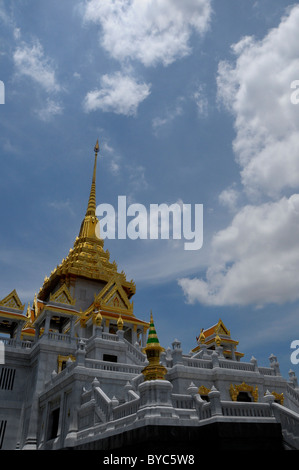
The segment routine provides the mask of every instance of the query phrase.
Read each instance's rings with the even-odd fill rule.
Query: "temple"
[[[259,365],[254,357],[248,362],[243,361],[244,355],[237,350],[238,344],[220,318],[216,325],[196,331],[194,348],[188,353],[184,353],[179,340],[175,339],[169,349],[160,345],[153,312],[142,319],[135,316],[132,298],[136,292],[135,282],[126,278],[125,272],[119,272],[115,261],[111,262],[109,251],[104,249],[99,222],[96,216],[96,175],[99,146],[97,141],[94,150],[94,163],[90,192],[86,212],[73,246],[67,255],[46,278],[31,303],[24,306],[15,289],[0,301],[0,343],[3,353],[0,357],[0,449],[7,450],[131,450],[180,450],[189,451],[213,449],[299,449],[299,387],[294,372],[290,370],[288,379],[282,377],[277,358],[272,353],[267,367]]]

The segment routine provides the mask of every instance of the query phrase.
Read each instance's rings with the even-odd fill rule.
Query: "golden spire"
[[[99,146],[98,139],[94,148],[95,155],[94,164],[93,174],[91,187],[87,210],[85,215],[90,215],[95,217],[96,207],[96,173],[97,161],[97,157],[99,150]]]
[[[115,275],[129,297],[135,294],[136,288],[135,283],[127,280],[124,272],[118,273],[116,262],[110,262],[110,254],[108,250],[104,250],[104,241],[100,236],[100,223],[96,215],[96,179],[97,159],[99,151],[99,143],[97,139],[94,149],[95,154],[92,180],[88,204],[86,213],[82,221],[79,233],[75,240],[73,247],[62,261],[51,273],[50,277],[45,280],[43,285],[39,292],[39,300],[46,300],[57,283],[57,279],[65,281],[66,277],[73,276],[79,276],[98,281],[109,282]]]
[[[160,365],[160,355],[165,349],[161,347],[158,339],[154,324],[152,312],[151,313],[150,320],[150,324],[147,343],[146,347],[142,351],[146,353],[149,364],[142,370],[145,380],[151,380],[164,379],[164,377],[167,372],[167,370],[164,366]]]
[[[79,237],[89,237],[96,238],[96,226],[98,222],[96,215],[96,176],[97,158],[99,150],[99,145],[98,139],[94,148],[95,155],[94,162],[94,166],[91,187],[89,199],[86,213],[80,229]]]

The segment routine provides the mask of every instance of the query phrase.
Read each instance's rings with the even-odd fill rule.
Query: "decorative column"
[[[212,388],[210,392],[208,394],[209,399],[211,408],[211,415],[213,416],[217,416],[222,415],[222,411],[220,399],[220,393],[213,385]]]
[[[176,339],[172,344],[173,349],[172,351],[173,365],[177,364],[181,364],[183,363],[182,354],[181,343]]]
[[[257,372],[258,372],[258,367],[256,358],[253,356],[252,357],[250,361],[254,366],[254,371]]]
[[[40,333],[40,325],[35,325],[35,341],[36,343],[39,339]]]
[[[85,345],[84,341],[80,340],[77,351],[76,352],[76,361],[77,365],[84,366],[85,364],[85,360],[86,352]]]
[[[215,338],[216,348],[215,348],[217,352],[219,357],[223,358],[223,347],[221,345],[221,340],[218,334],[217,334]]]
[[[198,343],[200,346],[200,348],[201,358],[205,359],[209,359],[210,358],[207,352],[207,347],[205,343],[205,336],[202,328],[198,339]]]
[[[44,336],[46,336],[47,337],[49,333],[50,326],[51,314],[47,312],[46,313],[45,325],[44,330]]]
[[[71,342],[73,340],[75,336],[74,332],[75,326],[75,316],[72,316],[70,319],[70,338]]]
[[[104,330],[102,331],[109,333],[109,328],[110,320],[108,319],[106,319],[104,325]]]
[[[213,368],[218,367],[219,367],[219,360],[218,353],[215,351],[214,350],[211,356],[212,358],[212,364]]]
[[[137,329],[137,325],[135,324],[134,323],[132,330],[132,345],[136,346],[136,343],[138,343]]]
[[[18,322],[17,326],[16,339],[15,337],[16,341],[16,344],[19,345],[20,345],[21,341],[21,335],[23,324],[23,322]]]
[[[101,314],[100,312],[95,316],[93,324],[93,334],[98,337],[102,337],[102,333],[103,329],[102,324],[102,319],[103,319]]]
[[[146,343],[146,331],[147,331],[146,327],[143,327],[142,336],[141,343],[142,347],[145,347]]]
[[[270,365],[274,370],[276,376],[280,376],[281,375],[280,372],[279,364],[277,360],[277,357],[272,354],[271,354],[270,358],[269,356]]]
[[[123,327],[124,323],[120,315],[117,321],[117,325],[118,329],[116,333],[119,339],[119,341],[124,341],[124,332]]]
[[[269,406],[271,411],[271,415],[274,416],[273,406],[272,406],[275,400],[275,398],[273,394],[267,390],[263,398],[263,401],[267,403],[268,403]]]
[[[292,370],[290,370],[288,374],[289,376],[290,382],[293,387],[296,388],[298,387],[298,381],[294,371]]]
[[[165,350],[160,345],[156,332],[153,320],[152,313],[151,314],[150,325],[147,344],[143,351],[147,356],[148,364],[142,371],[145,381],[138,386],[138,388],[140,395],[140,407],[137,413],[139,419],[149,419],[154,424],[164,419],[163,415],[167,414],[168,418],[166,419],[173,418],[178,419],[177,413],[173,407],[171,393],[173,386],[165,377],[167,370],[164,366],[160,364],[160,354]]]

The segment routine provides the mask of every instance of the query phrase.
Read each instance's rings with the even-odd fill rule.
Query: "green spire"
[[[151,380],[164,379],[164,377],[167,372],[166,368],[160,364],[160,354],[165,350],[161,346],[159,342],[154,324],[153,317],[151,311],[150,323],[147,343],[143,351],[147,356],[149,363],[142,371],[146,381],[147,380]]]
[[[155,343],[155,344],[159,344],[159,342],[155,328],[153,318],[152,313],[151,311],[150,324],[148,336],[147,345],[149,345]]]

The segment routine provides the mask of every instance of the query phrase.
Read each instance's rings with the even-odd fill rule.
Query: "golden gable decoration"
[[[215,328],[215,333],[219,335],[219,334],[224,335],[222,334],[230,336],[230,330],[228,330],[220,318],[217,325]]]
[[[0,302],[0,306],[1,306],[13,309],[20,311],[23,311],[25,306],[25,304],[22,304],[18,295],[15,289],[3,299]]]
[[[131,315],[133,314],[133,302],[130,302],[128,296],[126,292],[123,288],[121,283],[116,274],[100,292],[95,298],[94,303],[104,310],[106,309],[118,313],[125,313]]]
[[[50,301],[70,305],[75,305],[76,300],[72,298],[68,289],[66,285],[64,283],[54,294],[50,294]]]

